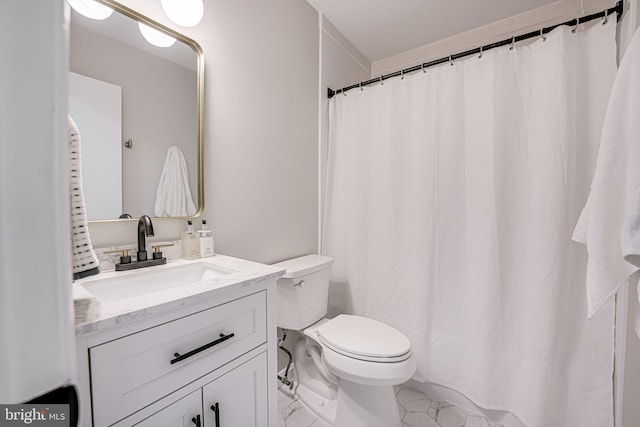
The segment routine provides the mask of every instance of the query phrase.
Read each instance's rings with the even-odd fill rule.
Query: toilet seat
[[[338,377],[339,381],[345,380],[359,384],[373,386],[384,386],[400,384],[410,379],[416,369],[416,359],[410,352],[407,359],[398,362],[390,363],[381,363],[363,360],[341,354],[325,346],[322,352],[322,360],[329,371]]]
[[[381,363],[396,363],[404,361],[411,357],[411,347],[409,339],[400,332],[390,326],[372,319],[359,316],[345,315],[340,315],[335,318],[323,323],[315,329],[315,334],[322,345],[335,352],[347,357],[363,361]]]
[[[416,372],[416,359],[411,350],[408,338],[394,328],[375,320],[359,316],[340,315],[332,319],[322,319],[307,328],[302,333],[322,348],[322,361],[328,370],[339,378],[339,382],[344,380],[361,385],[372,386],[386,386],[399,384],[405,382]]]

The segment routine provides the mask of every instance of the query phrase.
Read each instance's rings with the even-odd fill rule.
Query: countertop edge
[[[236,292],[241,289],[250,287],[282,277],[286,271],[282,268],[226,256],[218,254],[216,261],[221,265],[234,268],[236,272],[220,278],[198,283],[188,288],[181,295],[167,300],[167,293],[160,294],[163,298],[157,302],[153,302],[154,295],[147,295],[151,300],[140,297],[107,304],[101,304],[96,301],[92,307],[87,310],[87,315],[85,319],[76,319],[75,326],[75,339],[81,339],[122,326],[150,318],[168,314],[174,311],[225,295]],[[72,284],[79,287],[91,279],[85,279]],[[181,293],[173,289],[174,294]],[[217,305],[212,300],[212,306]]]

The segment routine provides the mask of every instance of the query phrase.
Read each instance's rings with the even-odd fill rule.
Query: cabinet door
[[[138,427],[204,427],[202,417],[202,399],[201,390],[199,389],[181,399],[135,425]]]
[[[205,427],[268,427],[267,396],[267,361],[266,352],[261,354],[203,387],[204,423]]]

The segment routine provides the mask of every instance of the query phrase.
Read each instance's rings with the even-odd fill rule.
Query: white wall
[[[3,0],[0,7],[0,129],[0,403],[17,403],[25,401],[70,382],[75,369],[70,287],[71,283],[68,174],[68,144],[66,132],[66,60],[63,0]]]
[[[269,263],[317,251],[318,179],[318,47],[317,12],[303,0],[212,0],[206,2],[204,20],[195,28],[180,28],[166,19],[158,1],[127,0],[122,3],[197,41],[204,50],[205,64],[205,212],[203,216],[212,226],[218,252]],[[121,223],[97,223],[90,226],[91,235],[95,246],[135,243],[136,221]],[[153,240],[175,239],[186,225],[183,220],[154,220],[156,236]]]
[[[326,174],[326,165],[328,145],[328,105],[327,88],[337,89],[354,82],[369,79],[371,64],[335,27],[328,19],[319,14],[316,25],[320,40],[319,50],[316,52],[319,56],[319,80],[316,85],[319,95],[319,116],[320,126],[316,141],[316,148],[319,152],[319,163],[315,166],[319,176],[320,206],[324,206],[324,193]],[[333,317],[345,311],[341,302],[344,294],[341,289],[332,286],[329,293],[329,317]],[[289,331],[284,347],[293,352],[294,345],[301,336],[294,331]],[[278,371],[285,369],[288,358],[283,351],[278,353]],[[321,208],[317,217],[321,220]]]

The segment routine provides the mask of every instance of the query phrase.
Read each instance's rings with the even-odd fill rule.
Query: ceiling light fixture
[[[103,20],[109,17],[113,13],[113,9],[101,4],[94,0],[67,0],[69,4],[75,11],[84,16],[96,20]]]
[[[185,27],[193,27],[199,23],[203,18],[204,10],[203,0],[161,0],[161,4],[164,11],[171,21],[178,25]]]
[[[157,30],[141,22],[138,22],[139,29],[144,38],[150,43],[158,47],[170,47],[176,42],[175,38]]]

